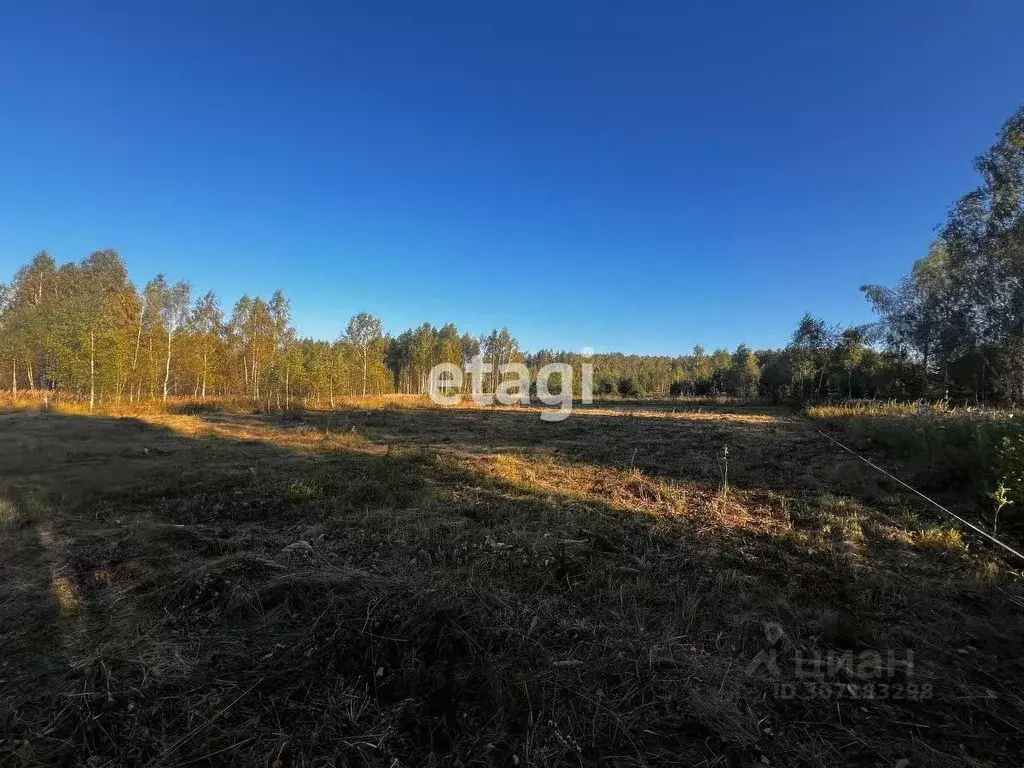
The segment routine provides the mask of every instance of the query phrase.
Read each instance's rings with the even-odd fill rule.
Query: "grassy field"
[[[274,415],[211,407],[129,416],[10,410],[0,420],[0,765],[471,766],[1015,766],[1024,752],[1024,590],[1020,570],[821,437],[791,411],[729,404],[602,404],[551,424],[527,408],[437,408],[414,398],[348,402],[336,412]]]
[[[873,453],[889,462],[905,478],[925,490],[959,505],[977,523],[1013,538],[1018,546],[1024,539],[1024,421],[1020,412],[991,408],[952,408],[938,404],[862,401],[843,404],[808,407],[806,414],[819,425],[843,433],[857,449]]]

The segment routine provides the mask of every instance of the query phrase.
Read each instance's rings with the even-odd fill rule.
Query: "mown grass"
[[[0,414],[0,648],[0,763],[16,765],[598,765],[937,765],[1015,765],[1021,750],[1024,588],[1014,567],[869,473],[783,409],[602,404],[553,425],[528,408],[431,408],[406,399],[352,403],[331,412],[252,414],[238,408],[124,417],[31,412]],[[796,659],[813,651],[913,655],[913,666],[879,680],[843,668],[814,681],[829,696],[780,697],[778,684],[804,684]],[[877,681],[891,686],[932,685],[929,698],[852,697]],[[771,649],[777,670],[749,664]],[[729,445],[727,483],[720,456]]]
[[[1009,503],[998,518],[999,526],[1019,538],[1024,532],[1024,425],[1018,412],[988,408],[951,408],[938,404],[883,402],[856,402],[838,405],[816,406],[806,409],[806,415],[829,428],[841,430],[861,448],[876,451],[898,462],[898,468],[909,480],[925,489],[954,495],[974,513],[974,518],[994,528],[998,492],[1001,486]]]

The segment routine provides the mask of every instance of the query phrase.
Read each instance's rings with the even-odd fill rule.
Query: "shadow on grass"
[[[716,526],[714,508],[666,516],[489,475],[464,456],[534,446],[536,414],[473,413],[480,425],[462,423],[462,412],[395,411],[283,420],[216,414],[170,422],[177,431],[138,420],[30,414],[0,416],[0,457],[7,517],[0,524],[4,577],[0,592],[0,631],[5,663],[0,690],[0,756],[14,764],[145,763],[313,764],[333,761],[377,765],[754,764],[765,754],[773,764],[852,765],[907,758],[920,765],[959,765],[965,756],[992,765],[1020,751],[1020,585],[999,575],[978,579],[979,562],[959,549],[923,550],[897,540],[861,552],[846,530],[820,530],[820,518],[796,519],[788,533]],[[876,681],[902,687],[899,698],[775,698],[777,682],[797,682],[794,658],[799,649],[914,652],[914,673]],[[559,458],[589,461],[592,439],[616,431],[613,417],[596,415],[547,432]],[[746,665],[771,644],[779,677]],[[832,690],[867,682],[842,672],[821,682]],[[905,692],[916,681],[933,685],[934,697],[913,701]],[[437,419],[458,419],[446,432]]]
[[[684,483],[698,483],[716,489],[723,479],[722,455],[728,447],[729,482],[741,488],[784,493],[811,492],[834,487],[836,476],[844,473],[859,478],[862,473],[855,460],[833,449],[809,430],[792,428],[795,416],[788,409],[754,406],[673,406],[675,410],[662,410],[645,401],[640,407],[576,406],[571,417],[559,423],[542,421],[540,406],[493,408],[450,408],[410,405],[364,409],[353,404],[329,413],[261,414],[260,418],[280,426],[313,427],[329,431],[355,430],[376,441],[419,445],[425,448],[481,453],[547,454],[558,460],[614,468],[636,468],[652,476]],[[198,415],[212,422],[248,423],[252,415],[208,410]]]

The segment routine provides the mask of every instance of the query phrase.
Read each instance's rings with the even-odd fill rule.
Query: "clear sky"
[[[226,310],[242,292],[267,295],[279,286],[290,296],[299,333],[333,339],[355,311],[370,310],[394,333],[427,320],[479,333],[506,324],[525,346],[677,354],[694,346],[783,345],[804,310],[837,322],[865,322],[870,313],[857,288],[865,282],[895,282],[924,252],[950,203],[977,183],[970,163],[1024,99],[1024,4],[1017,0],[896,0],[857,2],[420,2],[69,2],[9,0],[0,4],[0,281],[44,247],[63,263],[103,247],[117,247],[140,284],[158,271],[220,294]]]

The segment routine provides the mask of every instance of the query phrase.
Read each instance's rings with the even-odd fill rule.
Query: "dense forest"
[[[158,275],[138,289],[116,250],[98,250],[77,263],[58,264],[46,250],[37,254],[0,289],[0,386],[18,392],[29,390],[59,391],[91,403],[165,399],[170,396],[247,398],[262,407],[289,408],[301,404],[329,405],[342,396],[390,393],[427,393],[430,367],[443,361],[460,365],[478,353],[494,364],[524,362],[533,369],[552,361],[581,362],[579,353],[549,350],[526,353],[506,327],[476,336],[449,323],[439,328],[428,323],[393,336],[386,333],[379,318],[357,313],[334,341],[300,338],[292,325],[289,300],[280,290],[268,299],[244,295],[227,311],[213,292],[194,297],[191,285]],[[975,161],[983,183],[953,205],[936,241],[897,287],[862,286],[878,318],[875,324],[843,328],[807,314],[799,320],[787,347],[770,350],[694,348],[690,354],[674,356],[593,355],[595,393],[628,397],[720,394],[777,400],[855,397],[950,398],[958,401],[1016,403],[1024,396],[1024,114],[1022,107],[1004,125],[995,144]]]

